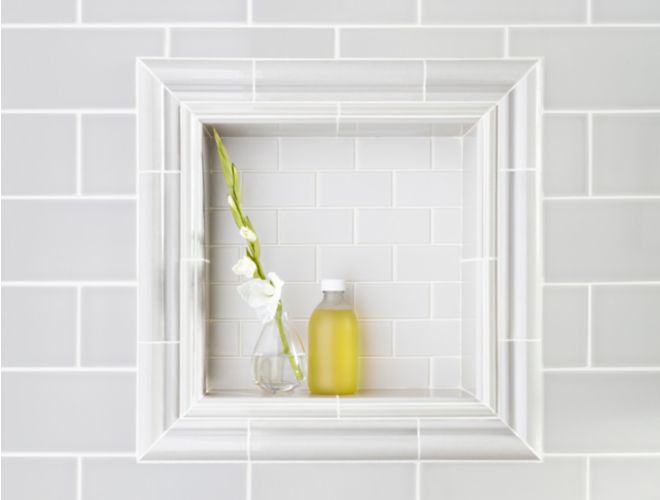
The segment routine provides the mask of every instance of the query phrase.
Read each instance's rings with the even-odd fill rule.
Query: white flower
[[[253,242],[257,241],[257,237],[255,233],[251,229],[246,226],[244,226],[240,228],[239,232],[242,237],[248,241]]]
[[[232,268],[232,270],[236,275],[241,276],[248,278],[253,278],[257,267],[253,260],[246,256],[244,256],[238,260]]]
[[[235,210],[236,209],[236,205],[231,195],[228,195],[227,198],[228,205],[233,209]]]
[[[252,279],[238,286],[238,292],[241,297],[250,307],[254,309],[259,319],[263,322],[268,322],[274,318],[281,295],[284,282],[274,273],[272,272],[267,275],[268,280]]]

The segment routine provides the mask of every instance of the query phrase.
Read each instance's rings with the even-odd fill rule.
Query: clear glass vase
[[[252,373],[254,383],[268,393],[276,393],[290,391],[302,384],[305,380],[306,374],[306,356],[302,342],[298,334],[288,320],[286,313],[278,312],[274,319],[264,324],[252,354]]]

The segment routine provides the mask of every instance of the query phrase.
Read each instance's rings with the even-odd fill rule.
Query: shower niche
[[[139,221],[138,455],[140,460],[372,460],[539,459],[541,451],[540,301],[540,63],[536,60],[227,60],[143,59],[138,63]],[[250,356],[260,325],[239,298],[231,266],[240,255],[242,244],[226,206],[226,193],[210,128],[218,129],[241,173],[245,207],[262,239],[264,265],[284,278],[284,306],[304,339],[308,315],[320,299],[319,280],[325,277],[345,277],[363,334],[360,391],[351,397],[311,397],[304,388],[277,397],[262,393],[251,383]]]

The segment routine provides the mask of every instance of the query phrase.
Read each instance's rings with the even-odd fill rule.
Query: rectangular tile
[[[262,264],[267,272],[272,271],[276,272],[278,276],[286,282],[316,281],[316,249],[312,246],[287,246],[279,245],[277,246],[270,246],[262,248]]]
[[[652,280],[660,278],[660,232],[656,230],[660,225],[660,202],[640,200],[628,201],[590,201],[554,201],[545,203],[545,276],[548,281],[620,281]]]
[[[429,314],[429,286],[424,284],[356,284],[356,311],[361,318],[393,319],[402,318],[427,318]]]
[[[543,186],[545,195],[586,195],[588,191],[588,181],[587,177],[588,161],[587,116],[583,114],[551,115],[545,114],[543,124],[543,138],[544,142],[543,153]]]
[[[461,174],[457,172],[397,172],[395,176],[396,189],[395,200],[395,206],[438,207],[456,207],[461,205]]]
[[[74,287],[50,287],[46,288],[18,287],[2,287],[2,366],[71,366],[75,364],[76,352],[76,291]]]
[[[364,390],[373,389],[404,389],[427,388],[429,380],[429,359],[420,357],[416,358],[370,358],[361,358],[361,370],[360,389]]]
[[[37,115],[2,115],[2,195],[59,195],[74,194],[76,190],[76,121],[74,115]]]
[[[351,243],[353,238],[353,215],[352,210],[344,209],[319,209],[315,210],[279,210],[279,243]]]
[[[583,3],[569,0],[561,0],[552,4],[545,3],[541,0],[526,1],[522,0],[499,0],[496,5],[486,0],[446,0],[442,2],[435,2],[431,0],[423,0],[422,7],[422,22],[428,24],[433,23],[456,24],[500,24],[545,23],[549,24],[578,23],[586,21],[586,7]]]
[[[135,375],[131,373],[105,373],[44,372],[40,373],[5,373],[2,380],[3,420],[3,451],[44,452],[133,452],[135,448]]]
[[[239,321],[213,321],[209,323],[208,356],[235,356],[240,354],[239,349],[239,331],[240,325]]]
[[[282,297],[285,309],[290,318],[304,320],[308,320],[313,310],[322,301],[322,294],[320,287],[317,283],[307,284],[300,284],[296,283],[286,285],[283,290]],[[347,302],[352,304],[352,291],[350,285],[348,285],[345,293]]]
[[[660,85],[660,73],[654,70],[660,61],[660,53],[652,49],[660,44],[660,28],[626,28],[622,27],[602,28],[513,28],[510,32],[511,56],[544,57],[545,91],[545,104],[548,109],[648,108],[660,106],[660,95],[655,91]],[[548,8],[555,8],[554,4],[548,4]],[[619,69],[625,64],[625,72]]]
[[[241,236],[231,216],[229,210],[212,210],[208,212],[210,229],[209,241],[213,245],[232,244],[243,245],[245,241]],[[272,210],[260,209],[250,209],[247,213],[255,229],[262,244],[268,244],[277,242],[277,211],[273,209]]]
[[[100,0],[82,0],[82,18],[84,22],[206,22],[210,20],[217,22],[241,22],[246,20],[246,0],[224,0],[220,9],[217,4],[211,0],[192,0],[183,4],[178,2],[164,3],[156,1],[142,1],[137,4],[128,0],[121,0],[114,2],[110,5],[106,4]]]
[[[82,120],[82,168],[81,177],[83,193],[104,195],[119,194],[135,194],[136,156],[135,131],[135,115],[83,115]]]
[[[543,347],[544,367],[578,367],[587,365],[588,349],[588,291],[586,286],[553,286],[544,288],[543,327]]]
[[[455,320],[447,321],[433,321],[424,320],[420,321],[395,321],[395,355],[400,356],[454,356],[460,354],[460,339],[461,333],[460,322]]]
[[[2,264],[5,280],[130,280],[135,278],[135,203],[131,201],[45,201],[3,200],[2,221],[3,225]]]
[[[592,310],[593,318],[593,336],[592,345],[594,366],[647,366],[660,367],[660,286],[594,286]]]
[[[348,281],[387,281],[392,279],[392,248],[384,246],[328,246],[319,248],[319,269],[321,279],[325,278],[340,277]]]
[[[396,278],[401,281],[460,281],[460,265],[461,250],[460,246],[427,246],[396,246]]]
[[[213,283],[238,283],[239,278],[232,270],[232,268],[241,256],[244,255],[245,251],[242,245],[227,247],[212,247],[207,251],[210,258],[210,281]]]
[[[2,35],[4,48],[3,55],[4,71],[2,77],[2,91],[3,105],[6,109],[19,108],[63,108],[114,107],[129,108],[135,106],[135,57],[163,56],[164,44],[164,32],[159,29],[133,29],[129,28],[99,29],[76,28],[70,29],[41,29],[5,30]],[[26,60],[32,61],[29,65],[24,64]]]
[[[81,294],[81,365],[86,366],[135,366],[136,319],[137,321],[136,292],[136,287],[83,287]]]
[[[622,2],[615,0],[592,0],[592,18],[595,23],[651,23],[660,21],[660,6],[655,0],[633,0]]]
[[[660,373],[622,372],[597,373],[581,372],[545,373],[545,414],[544,418],[545,432],[544,447],[547,452],[643,452],[656,451],[660,446],[660,394],[657,390],[660,380]]]
[[[278,169],[278,138],[274,137],[223,137],[222,140],[232,160],[241,172],[252,171],[274,171]],[[219,162],[213,165],[214,169],[220,170]]]
[[[193,497],[200,500],[217,499],[220,491],[225,498],[245,498],[245,464],[183,463],[138,463],[132,458],[84,458],[82,466],[82,497],[86,500],[108,500],[112,498],[139,498],[145,500],[176,500],[186,497]]]
[[[341,170],[354,169],[354,148],[355,142],[354,138],[336,137],[281,137],[280,142],[280,165],[283,170]]]
[[[430,375],[431,387],[435,389],[462,388],[461,369],[461,358],[451,358],[439,357],[431,359],[431,373]]]
[[[462,243],[461,235],[462,233],[462,208],[437,208],[432,211],[432,242],[436,244],[458,244]]]
[[[428,58],[459,57],[466,58],[489,57],[502,57],[504,48],[504,33],[503,29],[479,28],[475,29],[469,28],[348,28],[340,30],[340,57],[407,57]]]
[[[415,485],[415,464],[397,463],[372,463],[355,464],[329,463],[279,464],[255,464],[252,469],[252,500],[285,500],[291,496],[290,486],[281,477],[293,474],[296,478],[296,491],[300,498],[313,498],[317,500],[334,500],[338,498],[345,500],[362,500],[366,498],[377,498],[381,500],[408,500],[414,497]]]
[[[660,490],[660,477],[657,473],[660,469],[660,458],[656,457],[591,457],[590,480],[591,500],[618,500],[624,498],[629,498],[637,500],[655,500]]]
[[[173,29],[171,33],[171,56],[176,57],[236,57],[281,58],[334,57],[334,30],[325,28],[310,29],[306,28],[251,28],[190,28]]]
[[[432,317],[438,319],[455,319],[460,317],[461,313],[461,283],[437,283],[432,285]]]
[[[251,366],[251,358],[246,358],[223,357],[210,359],[207,364],[208,369],[207,382],[209,390],[221,390],[254,389],[255,387],[252,377]]]
[[[76,497],[77,467],[76,457],[66,458],[26,457],[14,458],[2,457],[2,464],[3,479],[2,484],[2,498],[16,500],[35,500],[39,499],[60,500],[70,500]]]
[[[339,0],[330,4],[321,0],[306,1],[302,0],[254,0],[253,7],[253,17],[256,22],[263,23],[317,23],[330,24],[339,23],[343,24],[360,23],[414,23],[416,15],[416,3],[410,0],[392,0],[386,4],[373,0]]]
[[[432,168],[439,170],[462,170],[463,156],[462,150],[463,146],[463,139],[454,137],[432,137]]]
[[[241,175],[244,207],[271,207],[276,208],[287,207],[315,206],[315,177],[313,173],[302,172],[298,173],[286,173],[246,172]]]
[[[428,169],[431,164],[431,145],[429,137],[359,137],[356,142],[357,154],[357,169],[369,170]]]
[[[361,343],[360,347],[362,356],[391,356],[393,352],[392,348],[393,326],[391,321],[367,320],[360,320],[359,324],[360,328],[360,339]]]
[[[660,115],[602,115],[596,114],[593,118],[593,189],[595,194],[610,195],[660,195],[660,145],[657,139],[660,134]]]
[[[441,498],[445,500],[461,500],[481,498],[488,498],[492,500],[555,500],[559,498],[563,500],[584,500],[586,492],[586,466],[584,458],[546,458],[543,462],[535,463],[498,462],[464,463],[430,463],[421,465],[421,500],[429,500]]]
[[[421,209],[360,209],[358,213],[357,223],[358,227],[358,243],[428,243],[430,239],[430,215],[429,210]]]
[[[254,312],[242,299],[237,292],[236,285],[211,285],[209,292],[209,309],[210,319],[215,320],[238,319],[251,319],[255,317]]]
[[[2,5],[2,18],[4,23],[60,23],[75,22],[76,18],[76,0],[5,0]]]
[[[319,193],[318,191],[319,203],[322,206],[355,207],[378,206],[391,206],[392,200],[392,175],[387,172],[330,172],[319,174],[318,181]]]

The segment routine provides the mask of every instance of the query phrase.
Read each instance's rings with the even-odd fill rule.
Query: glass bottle
[[[306,358],[304,348],[299,336],[288,320],[286,313],[279,310],[273,319],[264,324],[252,354],[252,373],[254,383],[267,392],[271,393],[286,392],[294,389],[305,381],[306,365]]]
[[[337,395],[355,394],[358,386],[359,356],[359,329],[356,315],[344,297],[345,285],[343,280],[322,280],[321,285],[323,300],[312,313],[309,324],[308,340],[309,352],[309,366],[308,381],[309,389],[312,394]]]

